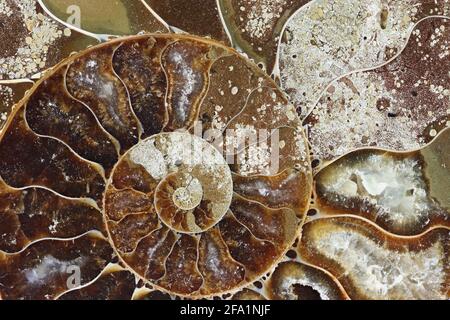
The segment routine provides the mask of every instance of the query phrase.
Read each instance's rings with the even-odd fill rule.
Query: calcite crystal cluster
[[[0,299],[87,300],[217,299],[251,300],[446,299],[450,298],[450,0],[155,0],[0,0]]]

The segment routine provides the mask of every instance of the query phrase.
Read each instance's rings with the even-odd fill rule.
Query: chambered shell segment
[[[163,133],[143,141],[125,155],[118,164],[112,176],[112,183],[107,189],[105,206],[106,212],[112,219],[123,218],[123,216],[118,216],[117,204],[123,202],[129,195],[120,191],[126,188],[130,191],[139,192],[139,187],[132,184],[127,184],[127,177],[134,173],[137,179],[141,180],[146,190],[142,188],[140,192],[146,192],[148,200],[152,204],[159,218],[166,226],[183,233],[195,233],[204,231],[215,225],[226,214],[231,203],[233,191],[233,183],[230,169],[220,152],[202,139],[186,133],[172,132],[174,133]],[[141,166],[144,170],[133,172],[133,164]]]
[[[268,77],[233,51],[213,42],[185,36],[165,35],[145,35],[115,40],[70,57],[48,72],[15,108],[0,135],[0,208],[3,213],[0,228],[0,270],[6,270],[0,281],[0,297],[8,299],[23,298],[51,299],[55,298],[90,297],[104,288],[115,298],[130,296],[135,289],[130,283],[137,277],[149,286],[169,293],[196,298],[234,292],[272,270],[292,245],[300,230],[310,199],[312,178],[307,144],[294,108]],[[79,267],[82,289],[67,288],[65,267]],[[241,139],[254,132],[263,132],[258,139],[243,146]]]
[[[351,299],[386,299],[397,300],[404,299],[441,300],[448,299],[448,268],[449,264],[448,255],[449,230],[444,228],[436,228],[418,237],[399,237],[385,232],[367,221],[347,216],[341,216],[328,219],[318,219],[305,224],[302,233],[302,238],[299,248],[300,253],[305,261],[330,272],[336,277],[345,289]]]
[[[314,199],[307,222],[303,225],[301,241],[298,245],[298,252],[303,262],[323,269],[337,279],[351,299],[448,299],[449,289],[449,255],[448,251],[450,218],[448,185],[450,180],[449,159],[449,147],[450,129],[445,129],[425,148],[408,152],[393,152],[377,149],[362,149],[354,151],[323,167],[315,176]],[[281,290],[285,296],[293,290]],[[286,277],[282,277],[283,281],[287,282]]]

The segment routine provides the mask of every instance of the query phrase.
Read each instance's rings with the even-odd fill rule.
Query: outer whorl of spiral
[[[127,271],[154,288],[173,294],[197,298],[237,291],[273,269],[298,237],[310,199],[312,179],[307,144],[295,111],[268,76],[230,49],[211,41],[181,35],[144,35],[114,40],[68,58],[46,74],[16,107],[0,136],[1,204],[8,227],[0,241],[0,267],[8,273],[2,281],[0,293],[3,298],[56,298],[67,292],[65,267],[76,265],[80,270],[82,287],[89,284],[102,274],[98,283],[106,284],[129,280]],[[269,133],[243,146],[239,142],[247,133]],[[111,264],[120,266],[119,273],[104,270]],[[72,293],[76,295],[88,294],[89,290]],[[197,122],[203,125],[199,133],[196,129]],[[116,287],[130,289],[127,284]]]

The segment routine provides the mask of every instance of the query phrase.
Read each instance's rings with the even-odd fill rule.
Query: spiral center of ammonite
[[[203,196],[203,189],[201,184],[198,179],[192,177],[192,179],[186,187],[181,187],[175,190],[173,194],[173,202],[179,209],[184,210],[192,210],[199,206],[202,200]]]
[[[231,203],[233,188],[231,172],[221,153],[206,141],[196,136],[187,133],[174,132],[158,134],[140,142],[123,156],[113,173],[113,182],[133,179],[134,184],[131,188],[145,193],[148,199],[153,205],[153,210],[162,223],[176,232],[185,233],[198,233],[209,229],[218,223],[227,212]]]

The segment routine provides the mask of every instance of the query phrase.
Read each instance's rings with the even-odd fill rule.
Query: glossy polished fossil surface
[[[450,299],[450,0],[0,0],[0,300],[30,299],[55,300],[155,300],[200,299],[250,300]]]
[[[8,299],[26,298],[87,297],[103,286],[116,285],[114,296],[130,291],[130,272],[146,283],[168,293],[195,298],[235,291],[270,271],[283,257],[299,233],[307,209],[311,187],[311,173],[307,143],[293,108],[266,75],[232,51],[218,44],[195,38],[179,36],[153,35],[120,39],[93,48],[67,59],[45,75],[14,110],[3,130],[0,142],[0,165],[2,206],[1,271],[2,297]],[[281,138],[296,139],[297,143],[280,151],[284,159],[277,170],[268,175],[266,157],[253,155],[268,148],[262,143],[240,150],[237,156],[243,158],[236,167],[227,163],[222,153],[209,142],[191,133],[195,121],[201,118],[214,125],[221,119],[220,133],[229,128],[262,128],[268,130],[282,128]],[[77,266],[81,271],[81,285],[94,284],[67,294],[63,272],[65,266]],[[246,105],[220,100],[224,91],[235,93],[236,99],[249,100]],[[113,272],[108,269],[117,259],[123,270]],[[213,112],[210,105],[215,102],[223,104]],[[217,80],[216,69],[226,69]],[[265,111],[266,104],[274,109]]]

